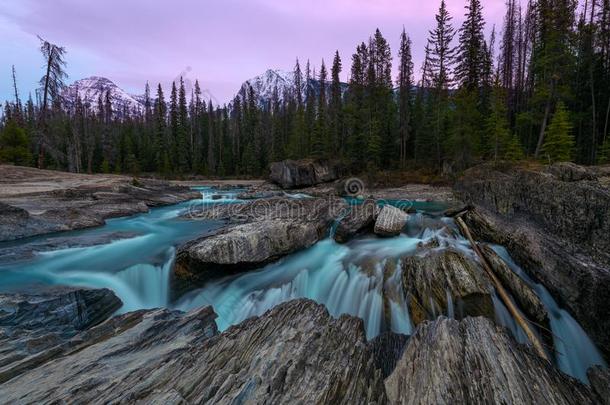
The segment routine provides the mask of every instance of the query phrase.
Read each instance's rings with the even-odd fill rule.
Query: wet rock
[[[405,404],[469,403],[474,404],[500,403],[509,404],[541,403],[550,404],[591,404],[597,401],[590,389],[571,377],[563,374],[525,347],[518,344],[501,328],[494,326],[488,319],[480,318],[465,318],[461,321],[443,318],[422,324],[410,339],[402,356],[392,374],[385,380],[386,390],[390,403]]]
[[[396,236],[401,232],[407,221],[408,217],[406,213],[399,209],[389,205],[385,205],[381,210],[375,222],[374,231],[377,235],[384,236]]]
[[[610,268],[598,262],[576,246],[552,235],[536,226],[529,219],[517,218],[508,219],[479,207],[462,217],[477,240],[491,242],[505,246],[513,258],[534,280],[543,284],[558,302],[570,312],[589,335],[604,355],[606,360],[610,359],[610,313],[607,306],[610,289]]]
[[[529,318],[542,325],[548,328],[548,314],[543,304],[534,291],[516,274],[508,266],[488,245],[478,245],[485,258],[504,287],[510,292],[517,302],[519,307]]]
[[[294,403],[381,404],[386,402],[381,372],[376,369],[367,347],[362,321],[352,317],[331,318],[325,308],[308,300],[297,300],[278,306],[260,317],[252,318],[218,335],[213,320],[215,316],[210,307],[192,311],[186,314],[165,310],[143,311],[122,315],[78,336],[81,343],[70,354],[16,377],[0,386],[0,395],[6,402],[33,403],[48,402],[111,403]]]
[[[590,382],[592,390],[597,394],[600,403],[605,404],[605,405],[610,404],[610,369],[599,366],[595,366],[590,368],[587,372],[587,376]]]
[[[375,222],[375,218],[378,212],[378,206],[374,200],[366,200],[361,204],[351,206],[347,214],[339,221],[334,237],[335,240],[340,243],[345,243],[359,233],[372,228]]]
[[[0,382],[31,368],[63,352],[60,346],[78,333],[109,318],[123,304],[113,292],[107,289],[94,290],[65,287],[43,288],[34,293],[10,293],[0,294]]]
[[[374,359],[376,367],[382,371],[382,375],[384,379],[389,376],[402,356],[405,347],[410,336],[389,331],[388,331],[379,335],[369,342],[368,345]]]
[[[260,220],[229,226],[223,230],[213,234],[188,243],[179,248],[177,255],[172,284],[172,293],[175,299],[188,290],[201,285],[211,279],[221,277],[235,273],[261,267],[297,251],[311,246],[327,234],[327,222],[325,216],[317,216],[317,221],[313,220],[309,221],[289,218],[285,219],[271,215],[270,219]]]
[[[433,319],[441,315],[451,314],[458,319],[467,316],[485,316],[494,320],[494,311],[491,296],[492,288],[483,270],[477,263],[452,249],[439,252],[430,252],[422,256],[407,257],[402,260],[403,271],[402,276],[403,288],[408,297],[408,304],[412,322],[417,325],[427,319]]]
[[[305,159],[301,160],[286,160],[279,162],[272,163],[270,166],[270,172],[269,179],[283,188],[287,189],[312,186],[317,184],[329,182],[338,179],[340,175],[340,169],[337,163],[325,160],[320,160]]]

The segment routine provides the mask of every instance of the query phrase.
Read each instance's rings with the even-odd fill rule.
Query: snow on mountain
[[[261,75],[255,77],[244,82],[241,87],[239,93],[242,97],[248,94],[248,89],[251,86],[257,98],[257,103],[261,106],[272,100],[275,89],[277,89],[279,100],[283,100],[286,95],[293,91],[294,84],[293,73],[280,70],[274,70],[270,69]]]
[[[246,81],[242,85],[238,93],[242,98],[247,94],[249,86],[252,86],[255,95],[259,106],[264,106],[273,99],[273,91],[277,88],[279,101],[283,101],[286,95],[294,92],[294,77],[293,72],[288,72],[280,70],[275,70],[269,69],[264,73]],[[320,81],[315,79],[310,79],[308,85],[313,89],[313,93],[317,97],[320,90]],[[306,84],[304,80],[301,86],[301,94],[304,100],[306,97]],[[349,86],[346,83],[341,83],[343,95]],[[326,86],[327,94],[330,94],[330,82],[326,82]]]
[[[112,81],[104,77],[92,76],[92,77],[81,79],[64,88],[62,95],[64,105],[68,110],[72,110],[76,104],[77,97],[79,96],[84,106],[89,108],[93,111],[97,111],[99,97],[104,102],[106,97],[106,93],[110,92],[110,98],[114,114],[120,116],[132,114],[143,110],[143,96],[135,96],[128,93],[119,87]]]

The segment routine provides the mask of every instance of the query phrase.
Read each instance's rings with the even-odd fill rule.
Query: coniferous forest
[[[110,93],[98,99],[96,106],[86,105],[79,99],[69,107],[61,100],[68,60],[65,47],[41,39],[41,55],[45,63],[38,93],[26,99],[18,93],[17,72],[13,69],[14,99],[5,103],[0,128],[0,162],[86,173],[157,173],[169,177],[191,174],[222,176],[261,176],[271,161],[312,157],[340,159],[355,170],[396,170],[419,167],[450,174],[481,162],[505,160],[572,161],[584,164],[610,163],[610,0],[532,0],[523,5],[515,0],[507,0],[503,27],[487,27],[480,0],[467,0],[464,22],[457,27],[442,0],[428,37],[423,65],[415,67],[412,61],[413,48],[407,30],[402,32],[399,49],[392,49],[379,29],[356,47],[352,56],[335,54],[326,62],[322,61],[317,70],[297,59],[294,68],[293,88],[260,104],[252,88],[242,90],[229,105],[217,106],[204,99],[198,81],[189,95],[181,79],[168,89],[147,84],[142,111],[114,111]],[[346,57],[350,59],[350,72],[342,72]],[[349,76],[348,86],[340,83],[340,74]],[[393,64],[397,64],[398,76],[393,78]]]

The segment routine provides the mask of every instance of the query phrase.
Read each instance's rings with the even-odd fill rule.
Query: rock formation
[[[386,391],[391,404],[427,404],[450,403],[486,404],[493,403],[516,404],[534,403],[557,404],[591,404],[596,402],[596,397],[590,389],[579,382],[563,374],[525,347],[518,344],[503,330],[484,318],[467,318],[461,321],[441,317],[435,321],[422,324],[409,341],[402,356],[391,375],[385,381]]]
[[[279,162],[272,163],[270,166],[270,172],[269,179],[280,186],[285,189],[300,188],[328,182],[338,179],[341,171],[337,164],[326,160],[320,160],[305,159],[301,160],[286,160]]]
[[[390,205],[385,205],[381,210],[375,221],[374,231],[377,235],[384,236],[396,236],[401,232],[407,221],[408,217],[406,213],[399,209]]]

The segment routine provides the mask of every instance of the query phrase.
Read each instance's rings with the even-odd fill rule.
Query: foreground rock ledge
[[[386,403],[383,381],[367,348],[362,320],[351,317],[331,318],[325,308],[309,300],[295,300],[279,306],[260,317],[252,318],[218,335],[214,322],[215,315],[209,306],[186,314],[167,310],[138,311],[114,318],[78,336],[84,346],[57,360],[47,363],[0,386],[0,398],[8,403],[74,402],[83,403],[133,402],[150,403],[279,403],[283,404],[304,403],[365,404]]]
[[[490,320],[480,317],[460,321],[444,318],[422,324],[411,338],[402,356],[393,372],[385,381],[387,395],[392,404],[447,404],[451,403],[488,404],[493,403],[516,404],[592,404],[601,401],[590,388],[563,374],[525,347],[518,344],[503,329],[493,325]]]

